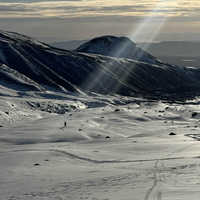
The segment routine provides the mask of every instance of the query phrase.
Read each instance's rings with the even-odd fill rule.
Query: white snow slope
[[[93,97],[56,93],[36,93],[30,92],[22,93],[1,87],[0,109],[0,200],[30,200],[52,199],[63,200],[78,199],[121,200],[176,200],[192,200],[199,199],[200,193],[199,189],[200,155],[199,129],[200,123],[200,110],[198,99],[186,104],[149,101],[124,97],[99,96]],[[60,109],[64,114],[60,115],[55,113]],[[66,121],[67,126],[63,127]]]

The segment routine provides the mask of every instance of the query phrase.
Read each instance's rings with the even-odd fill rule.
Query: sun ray
[[[160,0],[155,6],[153,10],[149,13],[139,25],[137,28],[138,29],[134,29],[129,33],[129,37],[134,41],[137,41],[138,38],[141,34],[146,33],[146,37],[142,40],[144,41],[142,42],[149,43],[153,42],[156,37],[162,28],[170,17],[170,16],[178,5],[181,0]],[[143,46],[143,49],[146,50],[148,49],[148,44],[147,44]],[[166,12],[164,16],[162,12]],[[162,13],[162,15],[159,14]]]
[[[160,0],[154,7],[151,12],[147,15],[136,30],[135,29],[131,32],[129,37],[134,41],[138,36],[139,35],[143,33],[146,33],[148,27],[150,27],[148,30],[148,34],[149,33],[145,39],[146,42],[153,42],[156,36],[162,28],[170,16],[170,15],[176,7],[178,4],[180,0]],[[112,85],[114,91],[120,90],[121,86],[121,85],[109,83],[109,81],[105,81],[104,73],[104,69],[103,71],[97,69],[97,70],[93,72],[92,78],[90,77],[88,90],[94,90],[94,88],[98,87],[99,84],[103,86],[104,85]],[[130,42],[126,39],[122,46],[119,48],[115,48],[111,50],[115,52],[111,55],[116,58],[120,58],[128,48],[130,46]],[[136,53],[135,57],[137,60],[141,60],[144,55],[144,53],[139,52],[141,51],[136,51]],[[121,76],[121,81],[125,83],[127,78],[129,75],[128,74],[124,74],[120,72]],[[104,63],[104,68],[108,70],[114,65],[108,62],[106,63],[108,64]],[[116,69],[120,71],[120,63],[121,62],[117,61],[114,63],[115,69]],[[144,50],[147,50],[148,46],[147,44],[145,47],[144,45]],[[163,16],[163,13],[161,14],[162,11],[165,12]],[[128,73],[135,73],[132,71]],[[134,48],[138,48],[137,46]],[[119,72],[115,72],[115,73],[119,73]],[[85,81],[88,82],[88,80]],[[126,71],[128,70],[123,70]]]

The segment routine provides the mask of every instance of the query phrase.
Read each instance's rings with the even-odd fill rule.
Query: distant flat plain
[[[183,66],[200,67],[200,55],[199,57],[195,56],[181,56],[165,55],[153,55],[158,58],[164,62],[170,63],[175,65],[182,66]]]

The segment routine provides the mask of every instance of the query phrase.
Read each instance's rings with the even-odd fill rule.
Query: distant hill
[[[75,40],[71,41],[61,42],[56,42],[50,43],[48,44],[54,47],[68,50],[73,50],[77,48],[83,44],[89,41],[90,40]]]
[[[171,56],[169,55],[176,56],[193,56],[200,57],[200,41],[162,41],[164,42],[154,43],[136,43],[136,45],[143,49],[144,49],[149,53],[155,56],[160,56],[158,55],[165,56]],[[74,50],[81,46],[83,44],[89,41],[89,39],[87,40],[77,40],[62,42],[56,42],[50,43],[48,44],[54,47],[69,50]]]
[[[103,55],[118,58],[126,58],[148,63],[151,64],[155,64],[159,62],[160,61],[140,48],[128,38],[126,37],[105,36],[104,36],[100,37],[98,37],[91,40],[82,45],[74,51],[81,52],[90,53]]]

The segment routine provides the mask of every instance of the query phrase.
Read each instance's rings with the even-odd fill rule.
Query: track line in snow
[[[150,195],[154,189],[157,185],[158,180],[157,175],[157,170],[158,162],[161,160],[157,160],[155,163],[154,169],[155,167],[156,170],[153,174],[153,184],[149,190],[147,192],[145,196],[144,200],[148,200]]]
[[[68,151],[53,149],[17,149],[19,150],[2,151],[0,151],[0,154],[5,153],[23,152],[34,151],[40,151],[55,152],[63,154],[70,158],[88,162],[97,164],[112,163],[123,163],[140,162],[157,162],[161,160],[161,159],[152,159],[134,160],[118,160],[114,159],[104,160],[97,160],[80,156],[69,152]],[[186,159],[186,157],[171,157],[169,158],[162,158],[163,161],[164,160]]]
[[[191,146],[197,145],[195,144],[190,144],[192,145],[185,146],[179,149],[178,149],[175,151],[169,154],[168,154],[162,158],[161,157],[162,161],[164,159],[166,159],[166,157],[168,157],[174,154],[179,153]]]
[[[161,200],[162,198],[162,192],[160,190],[157,195],[157,200]]]
[[[153,184],[150,188],[146,193],[144,199],[145,200],[149,200],[149,199],[152,193],[152,197],[154,194],[154,198],[152,199],[161,200],[162,198],[162,193],[159,189],[160,185],[157,183],[160,182],[162,179],[162,177],[160,181],[159,179],[159,174],[163,172],[165,167],[163,161],[166,160],[172,159],[170,158],[166,158],[173,155],[174,154],[179,153],[192,146],[197,145],[195,144],[190,144],[192,145],[188,145],[178,149],[175,151],[169,154],[168,154],[160,159],[158,159],[155,163],[155,167],[154,165],[155,170],[153,174]],[[158,164],[161,163],[161,168],[158,168]],[[186,158],[185,156],[184,158]]]
[[[35,187],[34,190],[30,189],[27,190],[26,193],[22,190],[12,193],[12,196],[8,196],[11,194],[8,194],[7,200],[13,199],[17,200],[18,199],[22,200],[37,199],[57,199],[57,197],[63,199],[77,199],[75,200],[82,199],[113,199],[112,194],[118,195],[119,199],[122,199],[123,194],[122,190],[130,191],[132,189],[137,185],[138,180],[141,181],[145,177],[140,172],[136,173],[130,173],[120,174],[112,176],[107,176],[99,178],[93,178],[82,180],[74,181],[70,181],[53,184],[40,186],[41,187]],[[107,196],[111,194],[110,198]]]

